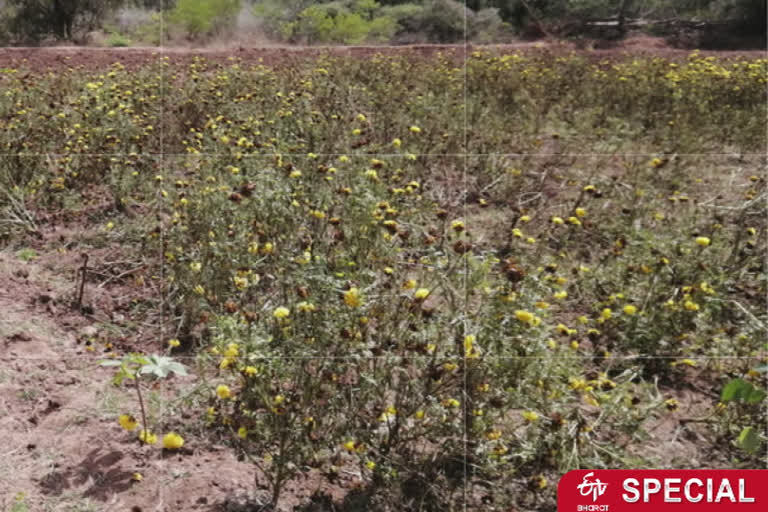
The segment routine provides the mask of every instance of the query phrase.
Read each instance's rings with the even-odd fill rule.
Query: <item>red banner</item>
[[[685,512],[768,511],[768,470],[573,470],[564,475],[558,485],[558,512],[637,512],[641,511],[664,512]]]

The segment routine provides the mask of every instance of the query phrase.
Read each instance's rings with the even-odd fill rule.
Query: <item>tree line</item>
[[[465,37],[478,42],[502,41],[514,37],[589,37],[615,39],[623,37],[631,28],[644,28],[662,34],[691,28],[720,27],[742,35],[764,36],[766,29],[766,0],[574,0],[0,0],[0,37],[9,41],[25,43],[49,39],[77,41],[90,31],[103,30],[121,9],[140,9],[152,14],[145,23],[144,33],[151,34],[161,21],[187,39],[200,41],[232,30],[243,11],[259,22],[259,29],[274,40],[299,44],[420,43],[424,42],[447,43],[462,41]]]

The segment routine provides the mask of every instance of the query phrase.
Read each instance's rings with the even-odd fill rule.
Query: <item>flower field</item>
[[[143,63],[30,68],[23,62],[0,70],[0,245],[21,266],[44,265],[61,285],[44,314],[72,337],[60,350],[87,374],[93,399],[81,438],[109,438],[109,450],[124,454],[124,486],[111,485],[109,493],[83,493],[73,482],[68,502],[42,485],[0,479],[0,491],[17,510],[76,510],[49,505],[76,502],[106,511],[112,495],[143,510],[554,510],[557,481],[568,470],[580,468],[765,468],[766,293],[766,58],[674,52],[665,55],[574,52],[447,47],[430,55],[374,52],[364,58],[329,53],[260,62],[254,58],[156,54]],[[211,487],[223,472],[223,456],[238,468],[244,493],[229,496]],[[12,429],[9,417],[40,406],[22,399],[0,410],[0,430]],[[11,369],[0,374],[0,388],[15,392],[22,387]],[[0,359],[9,369],[33,355],[18,349]],[[1,322],[0,339],[17,335]],[[194,472],[198,487],[183,482]]]

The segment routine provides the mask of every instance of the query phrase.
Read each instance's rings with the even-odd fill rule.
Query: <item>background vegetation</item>
[[[302,44],[422,43],[449,43],[469,40],[477,42],[506,41],[516,37],[556,37],[616,40],[636,29],[671,38],[675,43],[699,46],[761,46],[766,33],[766,3],[760,0],[686,0],[671,2],[656,0],[466,0],[203,0],[5,0],[0,6],[0,34],[6,41],[27,44],[49,39],[85,42],[94,31],[105,32],[109,38],[104,44],[122,46],[130,43],[159,44],[162,35],[166,43],[179,42],[203,43],[218,38],[253,40],[255,35],[275,41]]]

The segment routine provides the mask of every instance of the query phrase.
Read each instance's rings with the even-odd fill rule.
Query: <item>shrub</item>
[[[121,0],[85,0],[78,2],[69,2],[65,3],[51,0],[44,0],[33,2],[22,0],[11,0],[6,8],[10,29],[18,39],[33,41],[43,39],[49,36],[64,40],[74,40],[99,27],[107,14],[119,6]]]
[[[241,0],[178,0],[176,6],[169,16],[170,23],[182,30],[187,38],[191,40],[205,39],[220,33],[223,29],[233,26],[241,7]]]
[[[131,45],[131,41],[128,37],[118,33],[113,33],[108,37],[106,41],[106,45],[110,47],[126,47]]]

